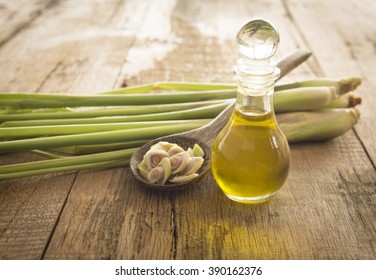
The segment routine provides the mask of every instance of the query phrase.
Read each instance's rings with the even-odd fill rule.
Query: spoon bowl
[[[210,169],[211,155],[211,151],[215,139],[220,130],[225,126],[232,112],[235,101],[231,101],[227,107],[211,122],[203,127],[185,132],[161,137],[153,140],[145,144],[132,155],[130,162],[130,168],[133,175],[140,183],[146,187],[158,190],[168,191],[175,190],[182,190],[202,180]],[[150,183],[142,177],[138,169],[138,166],[141,162],[146,152],[149,151],[150,147],[161,141],[163,141],[177,144],[186,150],[187,148],[192,147],[197,144],[201,147],[204,152],[204,163],[197,172],[200,175],[190,181],[179,183],[174,183],[168,182],[164,185],[155,183]]]

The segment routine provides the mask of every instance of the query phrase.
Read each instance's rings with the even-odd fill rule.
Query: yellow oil
[[[290,162],[290,154],[288,144],[277,124],[273,112],[263,113],[248,111],[243,109],[242,111],[235,110],[226,126],[217,137],[214,144],[212,152],[212,172],[217,183],[224,193],[231,199],[239,202],[250,203],[257,203],[265,201],[274,195],[279,188],[281,188],[287,178]]]

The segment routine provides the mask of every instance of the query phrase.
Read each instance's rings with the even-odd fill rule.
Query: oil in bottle
[[[290,162],[290,153],[287,141],[278,126],[273,109],[272,95],[274,90],[274,82],[279,74],[279,69],[272,64],[270,58],[274,54],[279,40],[279,36],[275,29],[267,22],[260,20],[255,20],[245,25],[239,32],[237,38],[241,55],[235,70],[239,83],[235,108],[228,123],[218,135],[213,146],[211,163],[213,175],[218,185],[227,197],[235,201],[246,203],[256,203],[265,201],[272,197],[282,186],[287,179]]]

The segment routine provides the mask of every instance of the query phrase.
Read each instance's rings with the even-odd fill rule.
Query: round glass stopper
[[[236,38],[237,40],[239,51],[242,55],[249,59],[256,60],[267,60],[271,58],[275,53],[279,42],[279,34],[275,28],[267,21],[257,19],[249,22],[242,27],[238,33]]]

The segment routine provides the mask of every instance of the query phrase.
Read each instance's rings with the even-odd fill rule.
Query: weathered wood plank
[[[30,28],[25,29],[0,49],[0,64],[3,65],[0,77],[0,91],[80,92],[84,94],[107,90],[112,88],[124,59],[125,52],[132,41],[131,37],[137,26],[128,26],[126,17],[121,13],[124,1],[88,1],[79,5],[74,1],[64,1],[61,5],[51,8],[39,17]],[[41,258],[44,252],[76,175],[70,174],[59,177],[48,176],[0,182],[0,196],[3,206],[0,211],[2,229],[0,236],[1,243],[0,256],[4,258]],[[36,159],[36,157],[24,154],[1,155],[1,164],[8,164]],[[38,234],[27,235],[25,232],[37,229]],[[25,216],[34,218],[26,221]],[[29,242],[31,246],[22,246]],[[54,187],[48,188],[51,183]]]
[[[19,180],[15,183],[9,185],[5,182],[0,182],[0,259],[38,259],[42,258],[45,248],[49,241],[52,232],[65,201],[66,196],[75,177],[75,174],[51,177],[42,177],[25,180]]]
[[[74,185],[45,256],[45,259],[172,259],[172,245],[173,243],[172,232],[171,201],[169,194],[149,191],[137,186],[128,171],[123,168],[108,171],[103,171],[80,173]]]
[[[1,46],[9,41],[19,33],[30,26],[41,14],[50,8],[57,4],[58,0],[45,0],[41,1],[37,0],[6,1],[2,0],[0,3],[0,26],[2,26],[0,33],[0,46]]]

